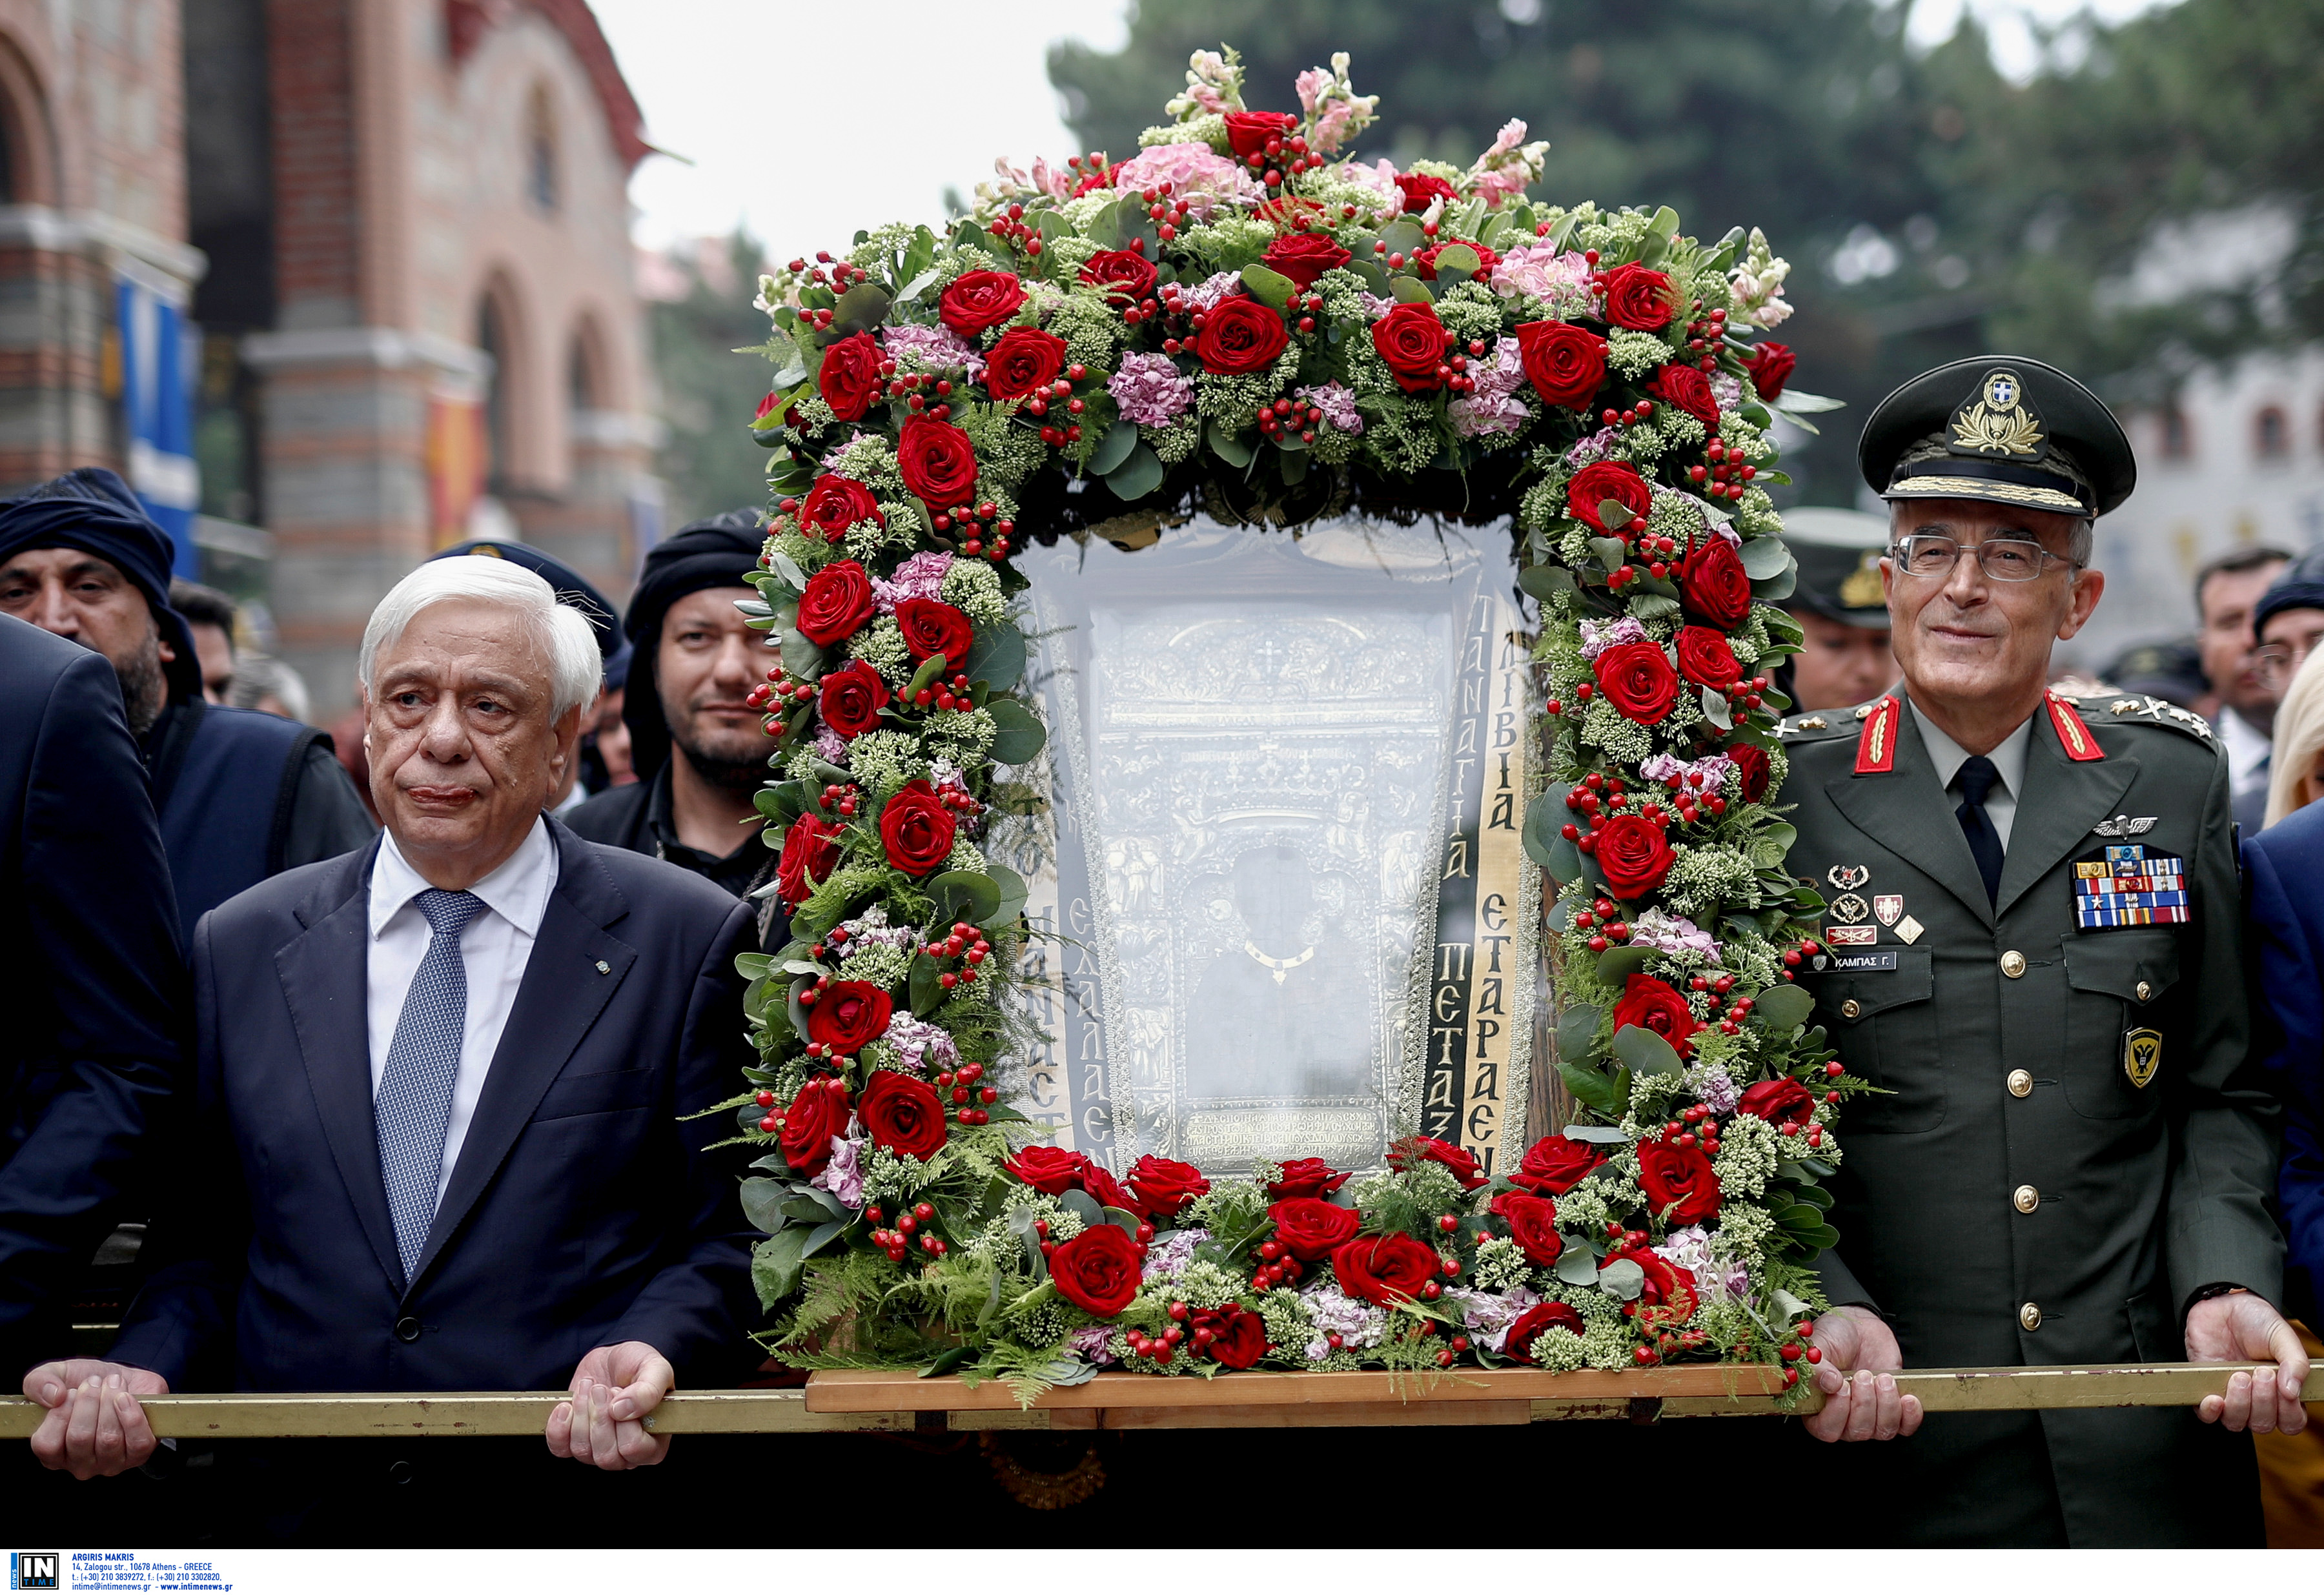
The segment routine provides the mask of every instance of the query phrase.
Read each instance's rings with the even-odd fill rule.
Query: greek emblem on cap
[[[2022,408],[2024,387],[2015,373],[2004,370],[1989,373],[1983,383],[1980,396],[1954,414],[1952,425],[1954,447],[1983,454],[2031,457],[2038,452],[2043,439],[2034,417]]]
[[[2126,1074],[2135,1087],[2143,1089],[2153,1080],[2159,1067],[2163,1041],[2160,1032],[2150,1028],[2137,1028],[2130,1031],[2125,1036],[2123,1062]]]
[[[1879,550],[1866,549],[1858,565],[1839,585],[1838,596],[1842,605],[1851,608],[1866,608],[1884,605],[1886,601],[1878,570]]]

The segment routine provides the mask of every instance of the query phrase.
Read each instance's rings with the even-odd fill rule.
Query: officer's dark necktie
[[[1987,756],[1973,756],[1963,761],[1955,778],[1963,800],[1955,812],[1987,890],[1989,902],[1997,905],[1997,892],[2003,867],[2004,849],[1997,830],[1986,810],[1984,803],[1999,779],[1997,769]]]

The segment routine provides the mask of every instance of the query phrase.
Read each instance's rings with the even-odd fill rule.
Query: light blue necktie
[[[413,1275],[433,1221],[444,1146],[464,1037],[467,992],[461,939],[466,928],[487,906],[473,893],[429,889],[414,899],[434,933],[409,989],[393,1036],[374,1105],[381,1166],[407,1288]]]

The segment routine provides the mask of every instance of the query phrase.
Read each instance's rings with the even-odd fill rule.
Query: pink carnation
[[[1591,269],[1582,253],[1571,251],[1561,254],[1545,244],[1519,245],[1503,255],[1491,271],[1489,286],[1504,298],[1525,296],[1540,300],[1557,313],[1585,312],[1594,309],[1595,293],[1587,281]]]
[[[1298,390],[1296,396],[1309,400],[1322,413],[1325,420],[1336,429],[1350,434],[1360,434],[1363,429],[1363,420],[1356,407],[1353,392],[1342,384],[1334,382]]]
[[[1124,419],[1137,425],[1167,426],[1177,419],[1194,402],[1194,384],[1167,356],[1133,352],[1122,356],[1120,370],[1108,381],[1108,392],[1115,401]]]
[[[1187,200],[1191,216],[1197,221],[1208,220],[1214,207],[1223,202],[1256,204],[1260,196],[1257,186],[1235,162],[1216,153],[1207,143],[1186,143],[1153,146],[1115,169],[1115,185],[1121,189],[1140,189],[1168,181],[1174,197]]]
[[[924,370],[932,372],[954,367],[965,367],[969,380],[974,382],[982,377],[986,363],[975,348],[948,328],[941,326],[898,325],[884,328],[881,337],[885,351],[900,364],[916,362]]]
[[[947,553],[931,551],[917,554],[899,566],[892,579],[883,581],[874,576],[872,582],[875,605],[881,614],[892,614],[897,605],[908,599],[936,599],[954,557]]]

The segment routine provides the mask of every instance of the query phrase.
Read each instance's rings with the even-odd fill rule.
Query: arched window
[[[2192,454],[2190,429],[2185,412],[2173,402],[2163,410],[2160,419],[2161,452],[2163,457],[2177,460],[2188,459]]]
[[[530,204],[542,213],[553,213],[558,205],[558,159],[555,117],[547,86],[535,84],[529,97],[525,131],[525,192]]]
[[[44,205],[56,203],[51,169],[53,148],[47,119],[44,93],[39,77],[11,40],[0,34],[0,205]]]
[[[503,310],[489,290],[481,301],[478,317],[476,346],[492,361],[484,401],[484,424],[486,452],[484,476],[488,490],[497,493],[505,486],[510,461],[512,432],[510,392],[512,379],[510,368],[511,341]]]
[[[567,359],[567,393],[569,411],[578,417],[601,408],[599,398],[601,388],[589,332],[586,328],[576,332],[570,342]]]
[[[2255,421],[2255,445],[2256,456],[2264,459],[2282,458],[2288,455],[2290,445],[2289,428],[2284,411],[2279,407],[2271,405],[2259,410]]]

